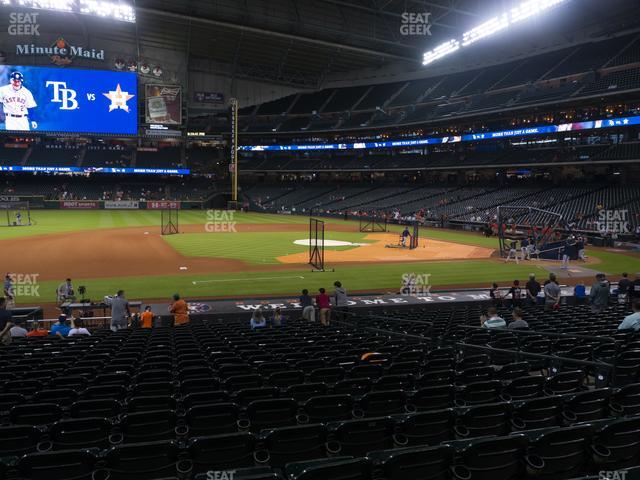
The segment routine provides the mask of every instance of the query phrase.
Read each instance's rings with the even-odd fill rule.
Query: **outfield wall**
[[[101,209],[112,210],[154,210],[177,209],[185,210],[198,209],[202,209],[204,205],[204,201],[172,201],[156,200],[146,201],[122,200],[48,200],[43,196],[5,195],[0,195],[0,201],[11,202],[23,202],[28,201],[30,209],[51,209],[74,210],[97,210]]]

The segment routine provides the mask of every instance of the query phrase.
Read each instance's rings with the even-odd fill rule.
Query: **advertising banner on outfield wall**
[[[139,201],[120,200],[122,201],[114,201],[104,200],[104,209],[139,209]]]
[[[100,201],[90,201],[60,200],[60,209],[100,209]]]
[[[158,210],[158,209],[162,210],[167,209],[180,209],[181,205],[181,201],[146,201],[146,209]]]

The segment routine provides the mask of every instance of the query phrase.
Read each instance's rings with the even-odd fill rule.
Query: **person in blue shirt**
[[[634,300],[632,304],[633,313],[625,317],[624,319],[618,327],[618,330],[625,330],[632,329],[636,331],[640,331],[640,300]]]
[[[574,292],[575,304],[578,305],[584,304],[586,300],[586,289],[585,285],[581,282],[580,282],[574,286]]]
[[[411,235],[408,227],[405,227],[405,228],[401,234],[401,244],[403,247],[407,246],[407,240],[409,240],[410,242]]]
[[[250,322],[250,326],[252,330],[254,330],[266,327],[266,319],[263,314],[262,310],[259,308],[253,312]]]
[[[58,317],[58,322],[53,325],[50,330],[49,335],[67,337],[71,328],[67,323],[67,319],[66,315],[62,314]]]

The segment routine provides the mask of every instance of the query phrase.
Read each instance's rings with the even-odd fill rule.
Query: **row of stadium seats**
[[[636,213],[640,213],[640,189],[630,186],[604,186],[599,184],[579,187],[553,187],[545,186],[531,187],[479,188],[473,187],[455,188],[374,186],[361,187],[312,185],[295,190],[285,187],[261,185],[247,189],[244,194],[258,207],[266,211],[295,210],[301,213],[311,208],[328,213],[341,215],[345,212],[352,214],[362,211],[368,212],[373,211],[391,213],[397,210],[401,215],[410,215],[421,210],[428,220],[437,220],[445,216],[449,220],[486,223],[494,218],[497,206],[530,206],[559,214],[568,222],[573,222],[578,229],[597,230],[601,210],[627,210],[628,227],[631,232],[639,222]],[[519,225],[528,222],[533,225],[545,222],[545,213],[535,211],[514,216]]]
[[[618,332],[617,325],[629,307],[616,304],[595,318],[585,306],[565,306],[559,311],[546,311],[532,305],[523,308],[533,330],[520,332],[480,329],[478,321],[481,305],[437,309],[422,307],[373,309],[348,316],[348,320],[327,328],[292,319],[283,327],[253,332],[244,320],[214,321],[178,328],[162,328],[118,331],[96,330],[91,337],[64,340],[54,337],[30,338],[0,349],[0,420],[0,451],[8,453],[0,461],[0,478],[206,478],[207,472],[232,469],[249,478],[325,479],[334,478],[422,479],[432,470],[431,454],[444,469],[435,478],[567,478],[627,467],[637,462],[640,448],[637,434],[640,410],[640,352],[635,332]],[[616,374],[597,379],[608,364],[616,364]],[[520,359],[527,351],[542,354],[543,358]],[[377,352],[366,361],[360,357],[366,352]],[[625,382],[615,380],[625,373]],[[626,371],[623,357],[630,361]]]
[[[637,67],[619,71],[620,62],[628,61],[633,64],[634,56],[620,54],[637,41],[636,34],[621,37],[547,53],[523,60],[518,60],[480,70],[467,71],[439,77],[367,86],[358,86],[324,90],[313,93],[289,95],[257,106],[241,108],[240,129],[247,132],[302,131],[325,129],[344,129],[423,121],[472,111],[487,110],[506,105],[527,104],[603,92],[636,88],[640,85]],[[555,79],[561,79],[571,75],[581,77],[582,80],[556,84]],[[434,104],[414,111],[405,107],[430,102]],[[586,74],[604,67],[605,71],[598,79]],[[397,109],[402,106],[406,110],[392,110],[388,113],[379,113],[378,107]],[[608,74],[606,67],[615,66],[615,70]],[[316,121],[319,112],[325,124]],[[295,115],[286,119],[283,114]]]

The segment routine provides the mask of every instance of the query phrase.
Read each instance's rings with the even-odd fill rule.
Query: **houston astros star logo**
[[[102,94],[112,102],[109,106],[109,112],[119,108],[129,113],[129,108],[126,102],[135,96],[125,91],[122,91],[120,84],[117,84],[116,89]]]

